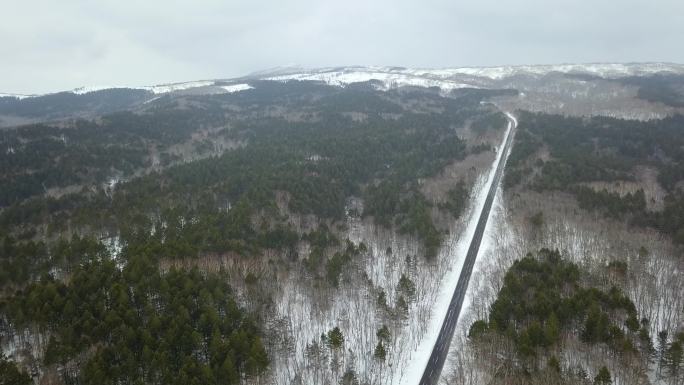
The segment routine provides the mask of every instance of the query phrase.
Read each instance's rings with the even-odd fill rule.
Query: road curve
[[[508,152],[511,146],[517,121],[513,115],[505,112],[509,122],[508,131],[495,172],[494,177],[492,181],[476,226],[458,281],[437,339],[419,384],[424,385],[436,385],[440,377],[460,313],[464,298],[476,259],[492,205],[502,176]]]

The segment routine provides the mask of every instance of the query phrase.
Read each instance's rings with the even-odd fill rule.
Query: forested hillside
[[[521,125],[511,157],[505,183],[509,189],[521,185],[540,192],[558,190],[573,194],[581,208],[598,212],[608,217],[625,220],[638,226],[647,226],[666,232],[678,243],[684,243],[684,194],[682,190],[684,179],[684,136],[681,131],[684,126],[684,116],[678,115],[666,119],[643,122],[597,117],[585,119],[526,113],[521,115]],[[656,186],[644,182],[644,172],[657,175]],[[660,186],[663,191],[655,191]]]
[[[144,108],[56,124],[42,123],[6,129],[3,134],[0,228],[2,232],[0,285],[1,332],[5,351],[34,377],[62,383],[103,384],[125,383],[176,384],[233,383],[268,380],[275,342],[269,338],[273,307],[267,291],[256,297],[249,292],[268,275],[293,269],[327,290],[340,287],[351,265],[370,252],[365,244],[346,240],[348,218],[357,218],[416,241],[418,257],[431,265],[449,232],[444,224],[458,219],[466,209],[475,175],[465,173],[441,183],[439,189],[425,187],[444,170],[467,160],[489,156],[506,121],[494,107],[479,104],[483,99],[510,91],[461,90],[446,98],[433,90],[376,91],[369,83],[340,88],[305,82],[257,82],[254,89],[233,94],[162,97]],[[229,258],[231,264],[273,265],[273,272],[208,268],[203,263],[214,258],[213,267]],[[409,276],[402,275],[398,284],[405,296],[396,311],[407,312],[416,290]],[[386,249],[385,255],[404,261],[403,251]],[[387,355],[382,342],[369,359]],[[180,260],[197,262],[178,266]]]

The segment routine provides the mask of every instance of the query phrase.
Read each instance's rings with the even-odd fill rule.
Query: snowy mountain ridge
[[[546,76],[553,73],[595,76],[608,79],[616,79],[633,76],[646,76],[661,73],[666,73],[684,75],[684,64],[655,62],[653,63],[603,63],[540,65],[521,65],[485,67],[417,68],[366,66],[331,67],[308,69],[298,66],[281,67],[252,73],[246,76],[237,78],[193,81],[146,86],[84,86],[66,92],[81,95],[103,90],[121,88],[144,90],[157,94],[162,94],[204,87],[212,87],[214,92],[238,92],[251,88],[246,82],[250,80],[265,80],[282,81],[297,80],[320,81],[330,85],[343,86],[353,83],[373,80],[377,81],[376,87],[384,90],[405,86],[428,87],[438,87],[445,91],[461,88],[481,88],[498,81],[517,76],[523,76],[536,78]],[[44,95],[28,95],[0,93],[0,97],[14,97],[20,99]]]
[[[19,99],[31,98],[32,97],[41,96],[39,95],[28,95],[22,94],[4,93],[0,93],[0,98],[9,97]]]
[[[288,72],[280,68],[271,76],[266,75],[263,79],[280,81],[295,80],[306,80],[321,81],[330,85],[343,86],[353,83],[375,80],[380,82],[380,89],[388,89],[403,86],[438,87],[445,91],[460,88],[477,88],[484,87],[492,83],[516,76],[522,76],[538,78],[552,73],[586,75],[610,79],[617,79],[632,76],[643,76],[661,73],[684,74],[684,65],[669,63],[596,63],[588,64],[535,65],[517,66],[478,67],[464,67],[435,69],[421,68],[385,67],[348,67],[326,68],[303,71],[296,71]]]

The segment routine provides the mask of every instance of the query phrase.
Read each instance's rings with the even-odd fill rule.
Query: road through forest
[[[502,177],[507,155],[510,149],[517,124],[515,117],[511,113],[505,112],[508,119],[508,131],[496,169],[494,177],[492,181],[476,226],[458,281],[456,288],[452,296],[447,314],[443,322],[437,339],[419,384],[424,385],[436,385],[440,377],[460,313],[474,264],[476,260],[481,242],[495,196]]]

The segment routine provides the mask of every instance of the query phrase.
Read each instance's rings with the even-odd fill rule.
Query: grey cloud
[[[684,61],[684,52],[678,48],[684,40],[683,3],[679,0],[642,1],[634,0],[561,0],[557,1],[513,0],[426,0],[422,1],[382,0],[316,1],[312,0],[202,1],[123,1],[103,0],[29,1],[4,4],[0,36],[0,92],[39,93],[75,88],[84,85],[143,85],[195,79],[238,76],[256,70],[293,63],[311,67],[355,64],[435,67],[572,62]]]

